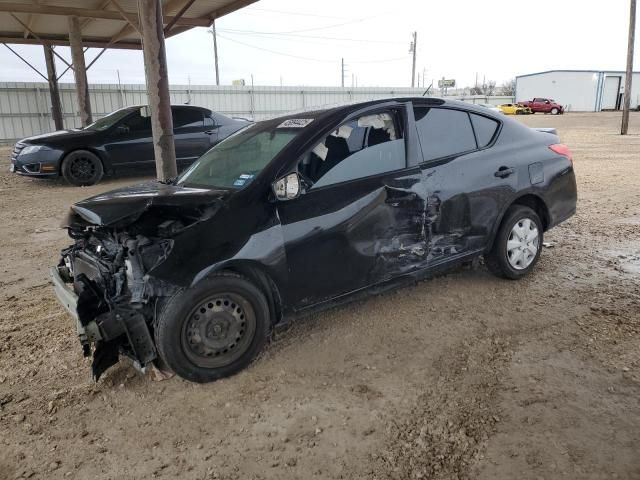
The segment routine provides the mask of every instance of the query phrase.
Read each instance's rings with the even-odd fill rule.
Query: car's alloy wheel
[[[533,261],[538,253],[539,243],[539,233],[535,222],[528,218],[523,218],[514,225],[509,235],[507,243],[507,260],[512,267],[517,270],[522,270],[528,267]]]
[[[553,108],[551,111],[551,112],[553,115],[557,115],[558,114],[558,110],[557,108]]]
[[[64,159],[62,165],[61,172],[64,178],[70,183],[77,186],[86,186],[96,184],[102,177],[104,172],[101,160],[94,153],[84,150],[78,150],[68,154]]]

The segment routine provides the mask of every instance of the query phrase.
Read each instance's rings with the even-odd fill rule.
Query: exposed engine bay
[[[128,355],[138,367],[143,368],[157,357],[152,336],[153,322],[157,305],[161,298],[172,293],[177,288],[149,276],[148,272],[167,258],[174,242],[169,239],[152,239],[140,234],[133,236],[129,233],[103,228],[70,228],[69,233],[75,240],[74,244],[62,251],[62,258],[58,268],[59,276],[66,282],[72,284],[77,295],[78,334],[85,356],[91,355],[93,344],[95,349],[92,368],[94,377],[98,379],[103,372],[117,362],[120,354]]]

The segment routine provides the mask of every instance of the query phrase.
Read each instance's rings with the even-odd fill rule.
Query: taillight
[[[572,154],[568,146],[564,144],[553,144],[548,147],[548,148],[554,152],[560,155],[565,156],[573,165],[573,159]]]

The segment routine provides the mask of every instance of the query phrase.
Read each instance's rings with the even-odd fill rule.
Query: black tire
[[[534,210],[529,207],[521,205],[512,205],[506,212],[493,244],[491,251],[485,255],[485,263],[490,271],[495,275],[504,278],[515,280],[519,279],[527,275],[535,266],[539,259],[542,248],[543,240],[543,226],[539,216]],[[514,227],[526,219],[528,219],[535,224],[537,231],[537,238],[536,251],[535,255],[526,266],[514,267],[510,261],[508,245]],[[529,250],[525,252],[530,255],[530,250]]]
[[[552,108],[550,113],[553,115],[557,115],[559,112],[559,111],[556,107]]]
[[[61,170],[62,175],[68,183],[77,186],[86,186],[93,185],[99,182],[103,176],[104,172],[102,162],[98,156],[89,151],[83,150],[77,150],[68,154],[63,160]]]
[[[175,373],[184,379],[200,383],[211,382],[234,374],[248,366],[266,344],[269,337],[271,322],[268,303],[263,293],[243,276],[225,272],[216,275],[174,295],[163,307],[155,327],[155,340],[159,356]]]

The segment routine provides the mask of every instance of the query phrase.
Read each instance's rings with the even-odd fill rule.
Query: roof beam
[[[117,33],[110,39],[109,44],[115,44],[130,35],[134,33],[135,31],[132,26],[127,24]],[[180,5],[181,0],[169,0],[163,7],[163,12],[166,12],[174,10]],[[165,22],[171,17],[164,16]]]
[[[47,5],[40,5],[0,2],[0,12],[36,14],[67,16],[74,16],[86,18],[114,20],[123,20],[121,13],[117,11],[92,9]],[[189,18],[183,17],[178,19],[175,23],[179,25],[192,26],[210,26],[211,22],[210,18]],[[173,21],[174,16],[164,16],[164,22],[169,23]],[[131,16],[137,18],[137,13],[125,12]]]
[[[211,11],[208,16],[212,19],[221,17],[228,14],[252,4],[259,0],[237,0],[223,7],[216,10]]]
[[[5,43],[3,43],[5,47],[11,51],[15,55],[27,65],[39,75],[43,78],[48,82],[48,78],[44,75],[35,67],[19,54]]]
[[[80,28],[82,32],[86,26],[90,24],[93,20],[96,20],[93,18],[84,18],[81,22]],[[111,2],[111,0],[105,0],[96,8],[100,10],[106,9],[106,8]]]
[[[69,42],[68,37],[61,35],[49,35],[41,34],[39,39],[33,38],[23,38],[22,33],[0,31],[0,43],[31,45],[41,45],[45,43],[58,46],[69,46]],[[111,45],[108,40],[102,38],[86,37],[83,40],[83,46],[93,48],[104,48],[108,46],[109,48],[141,50],[142,46],[139,40],[129,40]]]
[[[119,11],[122,16],[128,23],[130,25],[141,35],[141,31],[138,22],[137,16],[133,16],[129,13],[125,11],[117,0],[110,0],[111,4]]]
[[[182,7],[179,11],[174,17],[173,20],[168,23],[167,24],[164,28],[164,34],[166,35],[180,18],[185,14],[188,9],[195,1],[196,0],[186,0],[186,1]]]
[[[38,34],[37,34],[32,30],[13,13],[8,14],[12,17],[19,23],[27,30],[28,30],[33,37],[38,40],[43,44],[47,43],[45,42],[44,42]],[[73,68],[63,57],[53,50],[52,51],[53,55],[54,54],[64,62],[69,68]]]

